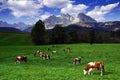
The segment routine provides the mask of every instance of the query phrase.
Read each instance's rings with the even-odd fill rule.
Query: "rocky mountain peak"
[[[79,22],[85,23],[96,22],[98,22],[92,18],[91,17],[86,15],[82,13],[79,13],[77,17],[79,18]]]

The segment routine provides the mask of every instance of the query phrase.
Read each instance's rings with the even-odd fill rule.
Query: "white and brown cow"
[[[76,57],[78,58],[74,58],[74,60],[73,64],[75,65],[81,62],[81,57]]]
[[[26,64],[27,60],[27,57],[23,55],[19,56],[16,56],[16,60],[15,60],[17,65],[18,62],[20,64],[21,61],[24,61]]]
[[[43,54],[40,56],[44,59],[42,60],[50,59],[50,55],[47,54]]]
[[[86,74],[90,75],[91,74],[93,70],[99,70],[101,73],[101,77],[104,73],[104,64],[101,62],[89,62],[83,71],[85,76]]]
[[[45,54],[41,51],[40,53],[40,57],[44,58],[42,59],[45,60],[46,59],[50,59],[50,55],[49,54]]]

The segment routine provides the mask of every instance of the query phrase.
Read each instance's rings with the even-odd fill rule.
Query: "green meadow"
[[[4,33],[0,33],[0,46],[4,46],[15,45],[28,45],[32,44],[31,41],[30,35],[26,33],[27,34],[23,33],[6,33],[2,32]]]
[[[59,44],[54,48],[52,48],[51,45],[42,45],[38,46],[30,45],[28,44],[31,44],[30,40],[30,36],[27,34],[19,34],[9,33],[11,34],[5,33],[0,33],[0,76],[0,80],[120,80],[120,44],[94,44],[92,45],[83,43],[75,44]],[[95,71],[94,70],[93,75],[83,75],[83,70],[89,61],[90,62],[92,61],[100,61],[104,63],[105,69],[105,74],[102,76],[100,76],[100,72],[99,71]],[[38,50],[42,50],[45,54],[50,54],[51,58],[50,60],[43,60],[38,54],[35,58],[33,55],[34,52]],[[21,64],[15,64],[15,57],[18,55],[26,55],[28,59],[27,63],[21,62]],[[80,64],[74,65],[73,66],[73,61],[75,57],[79,57],[77,56],[81,56],[82,59]],[[69,47],[71,48],[71,52],[69,53],[62,51],[66,48]],[[53,49],[57,51],[57,54],[53,55],[51,54]],[[50,48],[51,48],[51,51],[47,51],[48,46]]]
[[[47,48],[52,46],[49,45],[39,46],[0,46],[0,80],[120,80],[120,76],[119,78],[120,72],[120,48],[120,44],[96,44],[92,45],[86,44],[66,44],[62,45],[57,45],[57,47],[55,48],[50,48],[53,50],[57,50],[57,54],[52,56],[51,51],[47,51]],[[83,70],[87,63],[93,61],[100,61],[104,62],[105,68],[105,74],[102,76],[100,76],[100,72],[99,71],[95,71],[94,70],[93,75],[88,75],[84,76],[83,74]],[[38,54],[35,58],[32,53],[38,50],[43,50],[46,54],[50,54],[51,55],[51,59],[49,60],[42,60],[42,59]],[[15,64],[15,56],[17,55],[25,55],[28,57],[28,61],[26,64],[23,62],[20,63],[22,64]],[[80,56],[82,57],[81,63],[74,66],[72,63],[75,57],[77,57]],[[70,53],[64,52],[62,50],[69,46],[71,48],[71,52]]]

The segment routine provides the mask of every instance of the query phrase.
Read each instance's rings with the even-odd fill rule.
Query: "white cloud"
[[[28,16],[33,16],[38,14],[39,13],[39,9],[43,7],[42,1],[41,3],[38,4],[33,1],[35,0],[12,0],[4,1],[6,0],[2,1],[0,2],[2,2],[2,6],[0,7],[5,7],[1,9],[3,9],[7,8],[11,10],[13,15],[17,17]],[[38,1],[40,2],[40,0]]]
[[[119,1],[118,3],[111,4],[104,6],[97,6],[91,11],[86,14],[89,16],[90,16],[98,21],[101,21],[105,19],[104,16],[105,15],[109,13],[116,7],[119,5]]]
[[[6,8],[6,4],[7,5],[5,0],[0,0],[0,4],[1,2],[0,7],[0,11],[1,11]]]
[[[40,18],[42,20],[44,20],[50,16],[51,16],[51,14],[47,12],[44,13],[46,14],[41,15]]]
[[[75,15],[85,11],[85,9],[87,9],[89,7],[83,4],[80,4],[76,5],[68,4],[70,5],[66,5],[68,6],[61,9],[61,13],[65,14],[69,13],[67,14]]]
[[[48,7],[53,8],[60,8],[64,7],[69,4],[73,2],[69,0],[43,0],[43,4]]]

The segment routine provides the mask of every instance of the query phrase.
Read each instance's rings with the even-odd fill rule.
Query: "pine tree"
[[[43,23],[40,19],[39,21],[37,21],[33,28],[31,32],[32,41],[35,45],[39,45],[44,44],[45,40],[44,41],[45,29],[44,21]]]
[[[58,44],[59,43],[65,43],[66,41],[67,36],[65,31],[63,27],[60,25],[56,25],[52,30],[51,39],[52,43]]]

